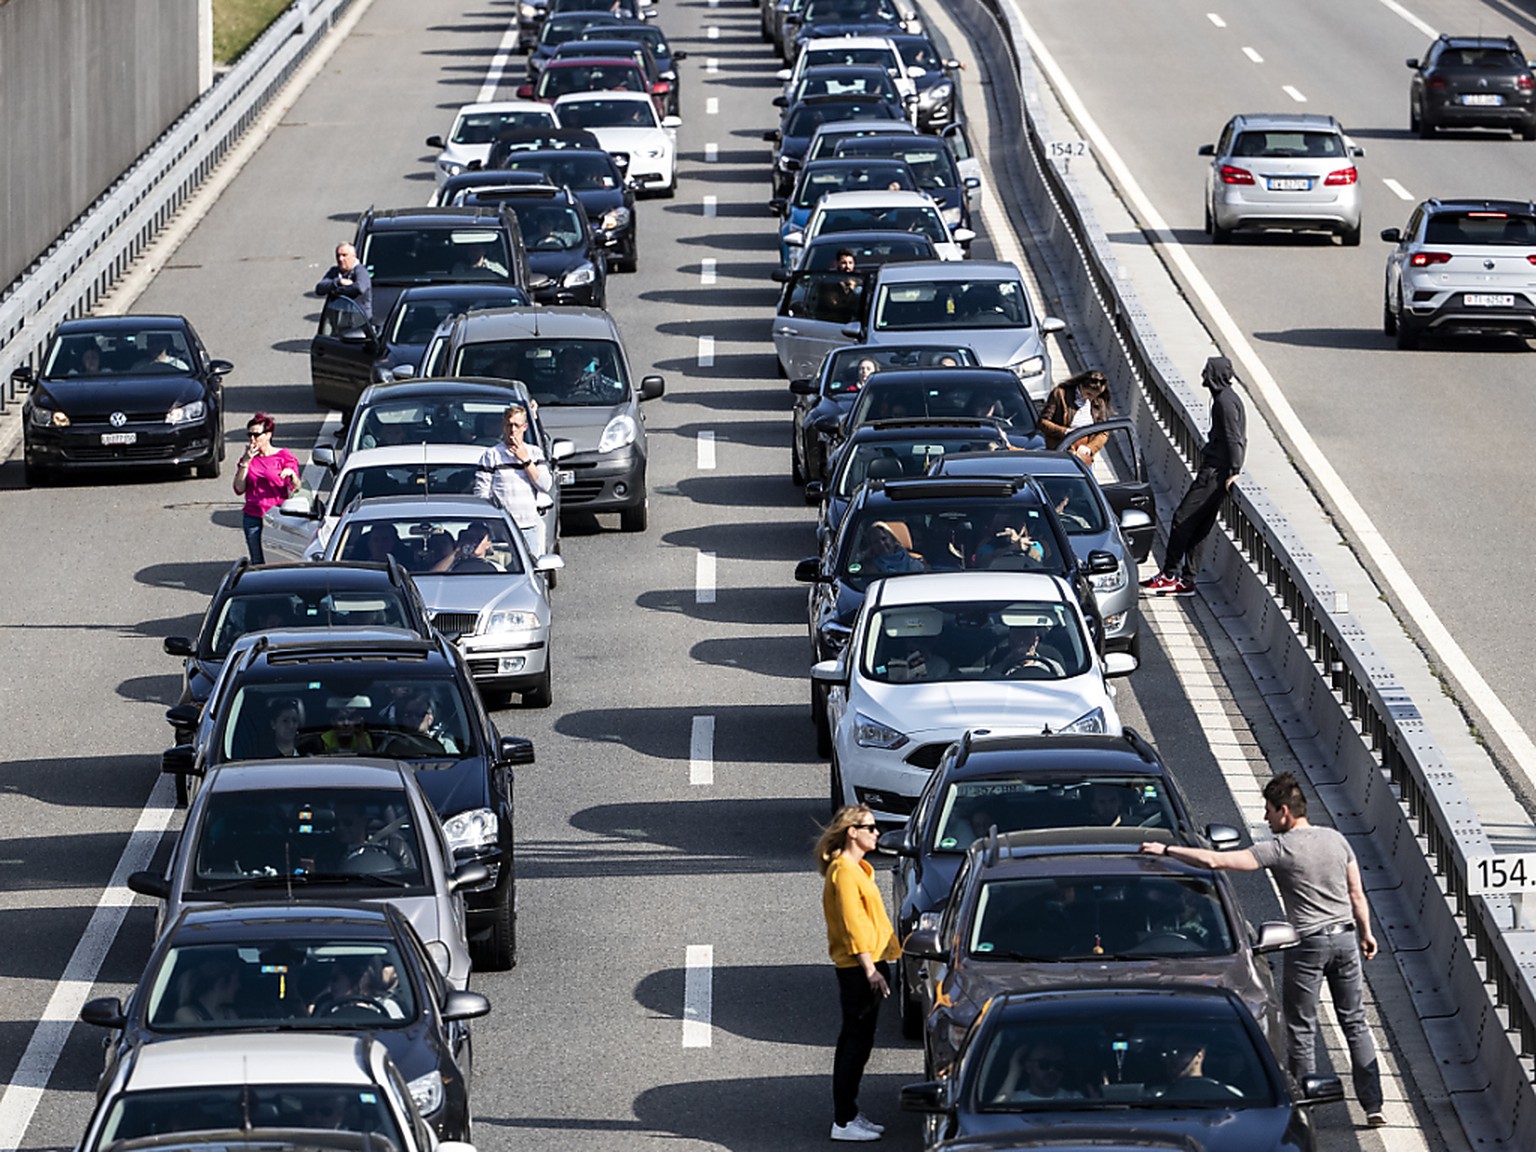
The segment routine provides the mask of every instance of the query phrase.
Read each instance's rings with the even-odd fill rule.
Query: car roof
[[[1000,425],[995,421],[980,417],[970,418],[926,418],[919,417],[894,420],[884,420],[864,424],[853,430],[845,443],[852,444],[873,441],[900,441],[910,439],[919,433],[926,439],[973,439],[977,434],[990,432],[999,436],[1003,435]],[[975,453],[980,456],[988,453]]]
[[[872,191],[839,191],[825,194],[818,203],[818,208],[822,210],[841,208],[872,208],[918,206],[938,210],[935,203],[925,192],[904,189],[888,190]]]
[[[841,36],[817,37],[814,44],[807,44],[805,50],[825,48],[843,49],[852,48],[893,47],[890,37],[884,36],[852,35]]]
[[[1342,131],[1342,127],[1332,115],[1285,113],[1255,113],[1239,114],[1233,117],[1234,123],[1243,128],[1266,129],[1293,129],[1307,131]]]
[[[530,112],[532,111],[547,112],[549,105],[539,101],[516,99],[518,100],[479,102],[462,105],[456,116],[462,116],[474,113],[490,113],[520,111]]]
[[[1138,775],[1166,779],[1169,775],[1164,765],[1133,729],[1126,728],[1120,736],[1086,734],[979,736],[971,733],[962,739],[961,753],[948,774],[950,779],[961,780],[1006,774],[1081,775],[1087,771],[1117,776]]]
[[[392,587],[393,581],[387,565],[356,562],[325,562],[315,561],[245,567],[236,576],[230,592],[242,595],[280,594],[291,591],[309,591],[319,587],[358,590]]]
[[[1536,203],[1529,201],[1459,198],[1455,199],[1433,198],[1421,205],[1429,212],[1434,213],[1449,211],[1480,211],[1522,213],[1536,213]]]
[[[816,130],[816,134],[837,135],[845,134],[918,135],[916,127],[909,122],[902,120],[857,120],[855,121],[833,121],[820,125]]]
[[[181,943],[214,943],[250,938],[268,938],[276,931],[289,936],[294,930],[312,926],[322,928],[327,935],[359,938],[390,934],[393,929],[388,905],[358,903],[345,904],[299,903],[246,904],[232,905],[188,903],[170,932],[194,929],[198,939]]]
[[[825,247],[843,247],[856,248],[902,240],[917,248],[933,248],[932,239],[924,234],[895,230],[859,230],[825,233],[812,238],[802,247],[806,250]]]
[[[453,226],[460,223],[475,225],[500,224],[501,214],[498,208],[459,206],[442,206],[438,207],[414,207],[374,210],[364,219],[369,231],[402,229],[422,227]]]
[[[468,398],[503,399],[510,393],[520,398],[527,391],[520,382],[481,377],[413,377],[370,387],[370,404],[400,398],[431,398],[451,396]]]
[[[355,450],[349,454],[342,468],[343,474],[367,467],[397,467],[403,465],[424,465],[471,463],[477,462],[486,450],[483,446],[456,444],[415,444],[411,445],[395,445]]]
[[[116,316],[87,316],[61,322],[56,331],[60,334],[83,331],[94,332],[107,332],[124,330],[135,331],[150,325],[184,326],[188,323],[184,316],[171,314],[127,314]]]
[[[566,337],[619,339],[617,327],[610,314],[601,309],[562,306],[557,309],[535,307],[481,310],[465,314],[458,322],[457,330],[466,342],[472,339]]]
[[[557,108],[561,105],[602,100],[615,100],[652,103],[652,96],[648,93],[628,91],[605,91],[566,93],[556,99],[555,104]]]
[[[929,366],[917,368],[882,368],[866,381],[863,391],[873,387],[880,389],[917,386],[941,377],[942,384],[956,387],[973,386],[990,382],[1005,382],[1018,384],[1018,378],[1009,369],[984,366]]]
[[[990,869],[1007,869],[1011,864],[1018,871],[1040,873],[1039,864],[1044,861],[1073,858],[1072,867],[1117,872],[1167,872],[1163,855],[1141,854],[1140,844],[1150,841],[1168,843],[1179,842],[1170,830],[1159,828],[1092,826],[1076,826],[1000,833],[993,842],[992,836],[984,836],[973,842],[968,851],[978,856],[983,867]],[[1176,865],[1208,873],[1216,870],[1185,860],[1175,860]]]
[[[980,570],[963,572],[914,574],[882,581],[883,590],[878,598],[879,609],[949,601],[1004,601],[1025,600],[1066,602],[1067,598],[1059,578],[1044,573],[1034,572]]]
[[[578,67],[600,65],[604,67],[627,66],[639,68],[638,62],[631,56],[620,57],[616,56],[593,56],[591,57],[555,58],[546,66],[546,70],[551,69],[564,69]]]
[[[955,281],[1001,279],[1023,280],[1022,274],[1015,264],[1005,261],[967,259],[954,262],[895,262],[881,266],[877,274],[880,282],[929,282],[935,280]]]
[[[1070,987],[1060,986],[1035,990],[1000,993],[992,998],[993,1013],[1011,1009],[1026,1010],[1029,1004],[1071,1001],[1104,1001],[1106,1017],[1111,1018],[1116,1011],[1114,1001],[1141,1000],[1181,1001],[1206,1007],[1221,1002],[1234,1011],[1241,1008],[1241,1002],[1235,993],[1224,987],[1199,984],[1153,984],[1117,983],[1104,986]],[[1244,1010],[1241,1016],[1252,1019]]]
[[[208,1033],[165,1040],[137,1048],[128,1084],[133,1092],[167,1088],[237,1086],[241,1084],[282,1084],[314,1082],[366,1086],[374,1083],[365,1053],[370,1041],[360,1036],[320,1032],[268,1033],[241,1032],[237,1034]]]
[[[1441,33],[1438,37],[1439,41],[1450,47],[1500,47],[1517,48],[1517,42],[1513,36],[1504,36],[1462,35],[1446,33]]]
[[[479,296],[502,294],[510,295],[521,294],[526,295],[526,290],[515,285],[490,284],[481,282],[412,285],[404,289],[400,296],[400,300],[444,299],[471,298]]]
[[[212,794],[227,792],[246,792],[295,788],[336,789],[359,788],[405,790],[407,770],[393,760],[343,757],[310,756],[296,759],[286,758],[263,761],[234,761],[221,764],[209,773],[204,789]]]
[[[507,516],[504,508],[483,498],[469,494],[423,494],[406,496],[381,496],[362,499],[348,508],[346,519],[390,519],[398,517],[431,517],[452,518],[462,516],[476,517]],[[475,449],[482,454],[485,449]]]
[[[942,459],[944,474],[957,475],[1019,475],[1084,476],[1084,471],[1072,454],[1064,451],[1033,449],[1017,449],[1007,453],[969,452],[947,455]],[[988,468],[1001,470],[989,472]]]

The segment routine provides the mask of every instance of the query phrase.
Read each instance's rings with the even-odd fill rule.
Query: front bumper
[[[596,512],[622,511],[638,507],[646,501],[646,458],[632,445],[626,449],[609,453],[578,453],[560,462],[558,467],[573,474],[572,481],[562,483],[560,488],[562,513],[575,511]]]
[[[108,424],[74,424],[64,429],[33,426],[29,411],[24,414],[25,427],[24,436],[26,461],[34,467],[61,468],[110,468],[146,464],[180,466],[206,461],[216,448],[217,426],[212,420],[178,426],[136,422],[117,429]],[[133,434],[135,443],[124,445],[103,445],[102,436]]]
[[[544,633],[534,637],[524,635],[514,639],[488,636],[464,637],[458,643],[476,685],[492,684],[511,689],[520,684],[530,684],[541,676],[548,666],[548,635]]]

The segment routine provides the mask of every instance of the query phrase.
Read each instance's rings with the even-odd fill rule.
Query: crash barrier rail
[[[3,414],[22,390],[10,377],[18,366],[39,361],[51,332],[64,320],[83,315],[108,294],[264,110],[352,0],[295,0],[218,80],[8,288],[0,302],[0,409]]]
[[[1536,933],[1517,926],[1511,897],[1469,895],[1469,862],[1494,852],[1471,803],[1430,735],[1408,689],[1396,678],[1283,514],[1261,487],[1245,477],[1222,505],[1223,532],[1212,533],[1206,547],[1207,598],[1255,672],[1268,702],[1339,829],[1352,838],[1373,903],[1467,1138],[1477,1146],[1536,1149],[1536,1101],[1530,1064],[1536,1040]],[[1038,125],[1046,123],[1033,53],[1009,17],[1009,0],[951,0],[999,28],[1014,76],[991,72],[1001,107],[1019,109],[1018,124],[1004,126],[1006,147],[993,150],[1031,206],[1041,239],[1059,258],[1063,295],[1074,295],[1082,320],[1073,337],[1094,349],[1143,438],[1150,476],[1168,491],[1183,491],[1204,440],[1198,417],[1206,406],[1169,360],[1075,178],[1052,162]]]

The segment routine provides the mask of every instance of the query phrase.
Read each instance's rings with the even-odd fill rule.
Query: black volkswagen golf
[[[230,362],[210,358],[200,338],[185,317],[174,315],[130,315],[115,317],[90,317],[66,321],[58,328],[38,370],[26,365],[13,372],[12,380],[31,391],[23,407],[26,480],[38,485],[62,469],[117,467],[144,465],[193,466],[200,477],[217,478],[224,455],[222,378],[234,368]]]

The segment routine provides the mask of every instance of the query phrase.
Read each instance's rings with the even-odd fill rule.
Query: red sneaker
[[[1161,573],[1142,582],[1141,586],[1150,593],[1160,594],[1172,591],[1179,583],[1177,578]]]
[[[1196,593],[1196,587],[1194,582],[1180,578],[1172,582],[1172,586],[1164,590],[1163,594],[1181,597],[1193,597]]]

